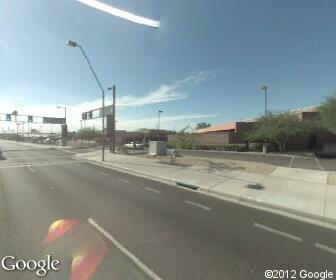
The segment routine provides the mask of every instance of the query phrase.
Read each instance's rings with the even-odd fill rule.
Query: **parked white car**
[[[135,144],[132,140],[132,142],[130,142],[124,145],[124,147],[130,149],[135,149],[133,148],[140,150],[144,149],[144,145],[141,143],[139,143],[135,142]]]

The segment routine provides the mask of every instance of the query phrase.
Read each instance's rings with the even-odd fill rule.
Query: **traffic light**
[[[93,117],[93,113],[94,112],[90,111],[88,113],[88,119],[92,119]]]
[[[32,123],[33,121],[33,116],[28,116],[28,122]]]
[[[6,121],[11,121],[11,114],[6,114]]]
[[[82,113],[82,120],[87,120],[87,113],[85,112],[86,113]]]

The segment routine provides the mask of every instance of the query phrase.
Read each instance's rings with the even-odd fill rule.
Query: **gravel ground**
[[[276,167],[268,164],[251,162],[234,160],[216,159],[211,159],[196,157],[185,156],[181,157],[177,157],[175,163],[180,165],[199,166],[206,167],[210,169],[225,170],[239,170],[243,171],[262,175],[266,175],[271,173]],[[145,157],[161,163],[171,163],[171,157],[161,156],[154,157],[146,155],[139,155],[139,157]]]

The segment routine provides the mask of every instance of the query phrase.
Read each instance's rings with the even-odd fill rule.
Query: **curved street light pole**
[[[102,144],[102,154],[101,156],[103,162],[105,159],[105,152],[104,154],[105,146],[105,92],[103,87],[99,79],[90,62],[90,61],[83,48],[81,45],[73,41],[70,40],[66,42],[66,45],[73,48],[78,47],[81,51],[81,52],[85,59],[97,83],[102,93],[102,140],[101,138]]]
[[[261,88],[264,92],[265,98],[264,103],[265,101],[265,109],[264,107],[265,113],[264,111],[265,123],[267,120],[267,92],[268,88],[267,85],[265,85]],[[267,153],[268,148],[266,140],[266,138],[263,144],[263,153]]]

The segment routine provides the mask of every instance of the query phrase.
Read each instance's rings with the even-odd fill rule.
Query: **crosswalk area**
[[[65,164],[70,164],[83,162],[83,160],[77,159],[74,154],[65,150],[57,149],[49,149],[25,147],[25,146],[17,144],[8,143],[1,141],[0,149],[1,153],[0,162],[0,169],[12,168],[16,168],[30,166],[56,165]]]

